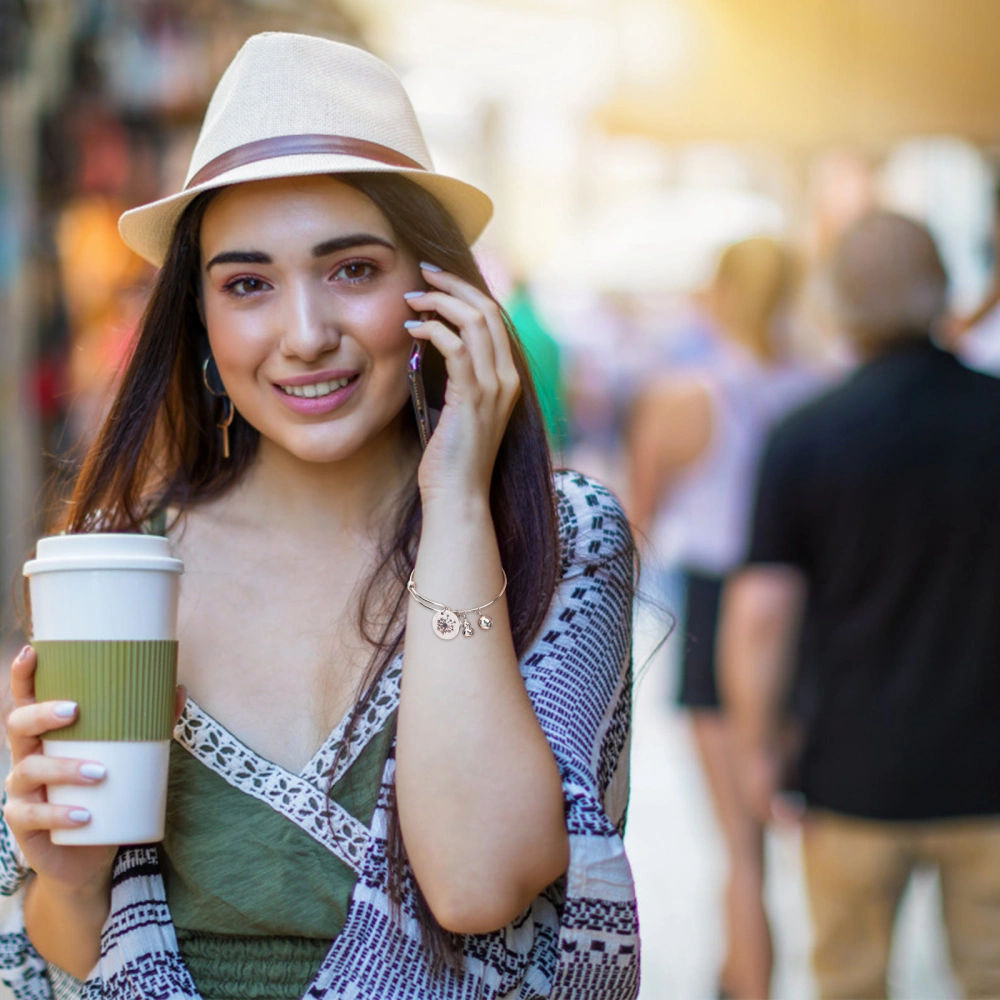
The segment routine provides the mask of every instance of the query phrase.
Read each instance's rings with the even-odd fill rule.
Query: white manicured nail
[[[72,822],[81,824],[89,821],[91,817],[89,810],[77,808],[70,811],[68,817]]]
[[[57,703],[53,710],[55,715],[61,718],[71,718],[76,714],[77,708],[77,703],[70,701]]]
[[[404,328],[409,329],[413,329],[423,325],[423,320],[408,320],[404,322]]]
[[[420,267],[424,270],[431,272],[441,272],[442,268],[438,266],[431,263],[425,262],[421,262]]]
[[[427,294],[423,291],[411,291],[404,294],[403,298],[408,300],[417,298]]]
[[[96,763],[86,763],[80,766],[80,775],[88,779],[97,780],[106,776],[106,769],[103,765]]]

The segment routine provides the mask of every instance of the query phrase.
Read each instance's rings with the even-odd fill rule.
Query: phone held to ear
[[[422,449],[426,448],[432,430],[430,420],[430,415],[426,399],[426,391],[422,374],[422,359],[425,345],[424,341],[415,341],[408,361],[408,377],[411,397],[413,405]]]
[[[422,340],[414,342],[409,358],[407,372],[413,406],[422,448],[426,447],[444,404],[444,390],[446,379],[445,361],[438,351],[427,342]],[[421,319],[437,318],[435,313],[421,313]]]

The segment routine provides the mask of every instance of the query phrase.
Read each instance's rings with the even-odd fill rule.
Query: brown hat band
[[[316,134],[297,134],[266,138],[235,147],[214,158],[199,170],[184,187],[189,189],[212,180],[229,171],[248,164],[272,158],[303,154],[329,154],[354,156],[401,168],[427,170],[422,164],[389,147],[365,140],[345,136]]]

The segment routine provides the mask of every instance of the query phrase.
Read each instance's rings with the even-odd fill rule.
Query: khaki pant
[[[931,865],[939,870],[944,924],[954,973],[967,998],[1000,998],[1000,817],[918,822],[887,822],[859,819],[815,811],[806,816],[803,833],[805,871],[815,934],[814,967],[822,1000],[872,1000],[886,997],[886,973],[894,923],[901,896],[916,865]]]

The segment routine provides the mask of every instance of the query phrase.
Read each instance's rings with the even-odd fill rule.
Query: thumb
[[[176,686],[175,693],[175,718],[174,720],[175,726],[181,715],[187,698],[187,690],[185,685],[181,684]]]

